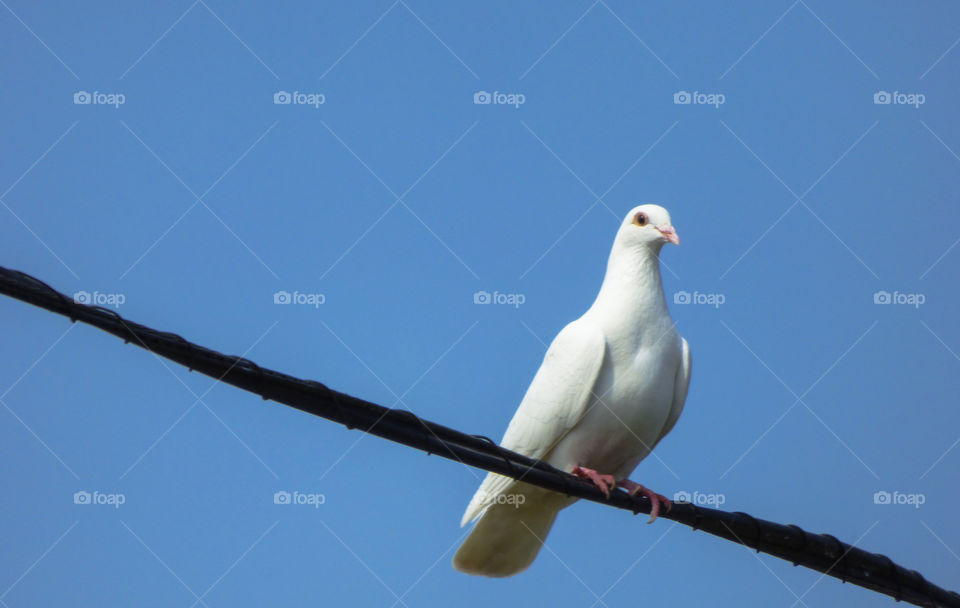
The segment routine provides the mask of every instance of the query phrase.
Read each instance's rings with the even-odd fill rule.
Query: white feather
[[[501,442],[502,447],[540,460],[550,452],[583,415],[587,409],[604,359],[605,342],[599,330],[585,323],[581,319],[566,326],[556,337],[548,349],[543,362],[527,391]],[[461,525],[477,520],[497,497],[503,495],[515,480],[490,472],[475,494],[464,514]]]

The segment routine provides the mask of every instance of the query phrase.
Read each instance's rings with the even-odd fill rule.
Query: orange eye
[[[634,224],[642,227],[648,224],[649,220],[646,214],[642,212],[636,214],[634,220]]]

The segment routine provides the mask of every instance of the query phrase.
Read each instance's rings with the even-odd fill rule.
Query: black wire
[[[208,376],[285,405],[430,453],[564,494],[639,513],[650,513],[651,504],[645,497],[630,497],[625,491],[612,491],[608,499],[599,489],[570,474],[501,447],[485,436],[467,434],[418,417],[410,411],[390,409],[337,391],[315,381],[298,379],[260,366],[246,359],[228,356],[191,343],[181,337],[127,321],[111,310],[80,304],[28,274],[0,267],[0,293],[88,324]],[[670,511],[659,516],[671,520],[831,576],[919,606],[960,608],[960,595],[930,583],[917,572],[898,565],[885,556],[855,548],[829,535],[808,533],[794,524],[789,526],[758,519],[746,513],[733,513],[676,502]]]

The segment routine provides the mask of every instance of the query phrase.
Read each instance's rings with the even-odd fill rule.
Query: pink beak
[[[661,226],[655,227],[660,233],[665,240],[679,246],[679,238],[674,228],[669,225]]]

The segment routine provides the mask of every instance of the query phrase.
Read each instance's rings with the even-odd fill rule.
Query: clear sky
[[[693,349],[693,380],[685,411],[674,431],[633,477],[669,497],[685,491],[701,502],[824,533],[888,556],[943,586],[960,588],[960,532],[956,525],[960,375],[958,305],[960,156],[960,6],[950,3],[831,2],[637,3],[607,0],[565,3],[233,3],[211,0],[158,3],[4,1],[0,3],[0,265],[29,272],[68,294],[82,293],[134,320],[232,354],[460,429],[499,438],[556,331],[585,311],[597,292],[618,220],[635,204],[654,201],[669,208],[682,244],[663,249],[664,285],[675,321]],[[9,608],[58,605],[505,605],[624,606],[666,601],[683,605],[889,606],[892,600],[673,524],[584,502],[563,511],[540,557],[528,572],[507,580],[475,579],[453,571],[449,558],[465,532],[457,523],[483,472],[398,446],[214,383],[93,329],[2,297],[3,345],[0,355],[1,600]],[[276,491],[304,504],[274,504]]]

